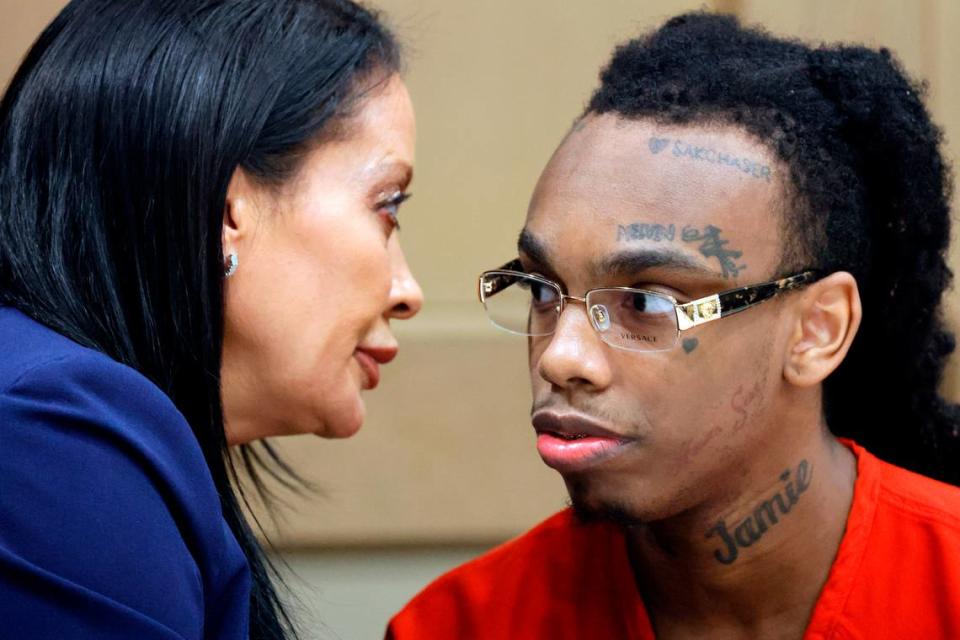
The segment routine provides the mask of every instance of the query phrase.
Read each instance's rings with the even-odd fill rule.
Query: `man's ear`
[[[232,254],[237,255],[242,252],[244,244],[248,242],[256,223],[257,209],[255,205],[257,201],[258,191],[256,185],[241,168],[237,168],[234,172],[229,183],[223,216],[223,255],[227,256]]]
[[[846,272],[836,272],[812,284],[803,291],[795,317],[795,323],[788,345],[784,370],[784,377],[795,386],[808,387],[821,383],[837,368],[846,356],[861,322],[862,310],[857,283],[853,276]]]

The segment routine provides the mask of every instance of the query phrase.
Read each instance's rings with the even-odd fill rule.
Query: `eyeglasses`
[[[585,304],[591,324],[604,342],[618,349],[649,352],[669,350],[676,345],[680,333],[696,326],[735,314],[784,292],[798,289],[819,279],[818,272],[810,270],[778,280],[729,290],[681,304],[673,297],[662,293],[627,287],[612,287],[591,289],[582,297],[565,295],[558,284],[540,276],[524,273],[519,260],[514,260],[500,268],[482,273],[479,279],[479,297],[492,323],[504,331],[525,336],[544,336],[552,334],[567,301],[571,300]]]

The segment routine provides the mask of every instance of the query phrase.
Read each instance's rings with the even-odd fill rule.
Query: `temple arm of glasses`
[[[780,293],[799,288],[817,279],[818,275],[815,271],[807,271],[802,273],[775,281],[731,290],[702,298],[676,306],[679,330],[681,331],[724,317],[737,313],[771,298]]]
[[[513,271],[522,273],[524,272],[523,268],[522,263],[519,258],[514,258],[514,259],[501,266],[496,270],[503,271]]]
[[[495,270],[481,274],[479,281],[479,286],[478,293],[482,303],[486,298],[496,294],[507,286],[515,282],[515,277],[511,274],[498,272],[510,272],[523,274],[522,262],[518,259],[514,259]]]

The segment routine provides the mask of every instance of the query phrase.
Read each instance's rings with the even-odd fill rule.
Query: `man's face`
[[[562,473],[575,506],[583,513],[640,522],[665,518],[737,491],[737,480],[745,475],[747,466],[784,442],[775,422],[782,388],[782,354],[791,329],[782,316],[781,298],[736,315],[682,332],[672,351],[636,352],[616,349],[603,342],[592,327],[583,304],[569,300],[553,335],[530,338],[530,367],[533,392],[533,419],[543,460]],[[667,126],[604,115],[587,117],[566,139],[546,167],[533,196],[519,251],[524,270],[557,281],[568,295],[581,296],[590,288],[635,287],[667,293],[681,303],[736,287],[775,279],[781,251],[782,170],[764,147],[735,127]],[[611,438],[566,440],[587,433]]]

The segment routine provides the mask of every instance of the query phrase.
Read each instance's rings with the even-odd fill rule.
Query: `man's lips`
[[[380,378],[380,371],[379,366],[390,362],[396,357],[398,350],[396,346],[385,347],[363,346],[357,348],[354,355],[366,377],[364,389],[371,390],[378,386]]]
[[[544,463],[562,473],[581,471],[600,462],[611,458],[622,452],[633,440],[615,433],[590,418],[577,414],[562,414],[546,411],[542,411],[534,414],[532,421],[537,434],[537,449]]]

